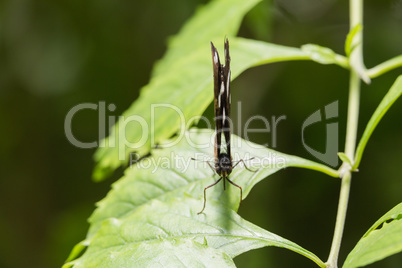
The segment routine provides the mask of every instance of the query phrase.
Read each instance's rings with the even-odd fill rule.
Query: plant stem
[[[367,71],[369,72],[367,72],[370,78],[374,78],[379,76],[386,72],[402,66],[402,55],[398,55],[400,56],[395,57],[372,68]]]
[[[353,69],[350,71],[349,94],[348,113],[347,124],[347,128],[345,146],[345,152],[346,156],[350,159],[354,159],[355,150],[356,146],[356,142],[358,122],[359,111],[360,97],[360,80],[357,73]]]
[[[351,175],[350,171],[345,173],[342,179],[341,189],[340,194],[338,208],[335,228],[330,254],[328,260],[326,264],[328,268],[336,268],[337,266],[338,257],[342,238],[347,209],[348,200],[350,188],[351,179]]]
[[[344,163],[341,168],[341,176],[342,180],[335,228],[332,244],[328,260],[326,264],[328,268],[336,268],[337,264],[344,227],[346,216],[349,195],[351,182],[351,168],[349,164]],[[356,69],[352,67],[350,71],[349,96],[346,137],[345,148],[345,154],[350,159],[354,159],[356,144],[360,97],[360,79]],[[350,29],[353,29],[357,25],[363,23],[363,0],[350,0]],[[350,56],[350,66],[363,66],[362,43],[362,31],[356,35],[354,42],[355,47]]]
[[[327,263],[327,267],[332,268],[337,267],[337,262],[342,238],[346,216],[351,180],[351,166],[345,162],[341,171],[341,176],[342,180],[337,214],[334,234],[329,257]],[[350,80],[348,112],[347,127],[345,149],[345,153],[349,159],[354,159],[354,154],[356,142],[359,108],[360,92],[360,81],[357,73],[352,69],[350,75]]]

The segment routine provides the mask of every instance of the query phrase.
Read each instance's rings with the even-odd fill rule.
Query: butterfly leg
[[[241,162],[242,162],[244,166],[248,171],[252,172],[256,172],[259,170],[253,170],[249,168],[248,168],[243,159],[241,159],[235,164],[234,164],[233,168],[234,168]],[[252,160],[255,158],[253,157],[249,159],[246,160]]]
[[[196,159],[192,157],[191,160],[201,162],[206,162],[213,172],[215,175],[215,170],[211,164],[210,161],[205,161]]]
[[[218,183],[222,180],[222,176],[221,178],[212,184],[204,188],[204,202],[202,210],[196,214],[200,214],[204,211],[206,204],[206,190],[211,187],[212,187]]]
[[[206,161],[206,162],[209,166],[213,172],[215,176],[215,169],[214,169],[209,161]]]
[[[240,186],[236,184],[228,178],[226,178],[229,183],[239,188],[240,190],[240,197],[239,206],[241,205],[242,199],[242,187],[240,187]]]

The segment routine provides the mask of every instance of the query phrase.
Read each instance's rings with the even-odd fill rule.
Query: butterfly
[[[231,184],[240,189],[240,206],[242,199],[242,187],[238,185],[229,179],[229,176],[234,168],[241,162],[245,163],[242,159],[235,162],[232,161],[230,140],[231,135],[230,120],[231,95],[230,88],[230,80],[231,74],[230,65],[229,42],[226,37],[224,44],[225,64],[221,64],[218,52],[211,41],[211,47],[213,66],[214,94],[215,129],[214,158],[215,158],[214,167],[207,161],[208,165],[218,174],[220,178],[212,184],[204,188],[204,202],[202,210],[197,214],[201,214],[204,210],[206,205],[206,190],[209,188],[214,186],[223,180],[224,191],[226,187],[226,181]],[[223,150],[222,141],[222,134],[224,138],[225,151]],[[248,171],[256,172],[251,170],[245,165],[244,165]]]

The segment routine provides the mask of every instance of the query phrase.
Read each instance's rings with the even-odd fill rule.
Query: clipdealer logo
[[[175,145],[183,138],[187,139],[191,146],[210,146],[210,144],[206,145],[195,145],[185,133],[185,129],[189,129],[195,122],[202,122],[206,124],[207,128],[211,128],[214,124],[210,119],[203,116],[194,116],[193,118],[187,119],[182,111],[176,106],[169,104],[153,104],[150,108],[150,121],[139,115],[123,116],[125,115],[117,116],[112,113],[116,110],[116,105],[112,103],[107,105],[105,101],[101,101],[97,103],[82,103],[77,105],[70,109],[66,115],[64,122],[64,129],[67,140],[73,145],[79,148],[87,149],[99,147],[118,147],[119,153],[119,160],[123,161],[127,159],[126,148],[136,149],[148,143],[152,146],[156,145],[154,134],[156,118],[162,113],[172,112],[172,114],[177,114],[177,120],[180,121],[180,129],[177,136],[166,147]],[[338,134],[339,128],[338,120],[339,102],[335,101],[322,108],[317,110],[307,117],[301,127],[301,140],[304,147],[313,157],[333,167],[337,166],[339,162],[337,154],[338,150]],[[235,123],[238,129],[238,135],[242,135],[247,142],[251,133],[267,133],[267,138],[270,134],[270,142],[263,145],[275,149],[277,146],[277,139],[281,136],[277,134],[279,123],[286,120],[286,115],[272,116],[270,120],[260,115],[255,115],[242,122],[241,113],[241,102],[237,102],[238,122],[232,122],[231,125]],[[97,111],[98,125],[98,135],[97,139],[87,142],[77,139],[73,132],[72,126],[74,119],[85,110]],[[325,124],[326,132],[324,137],[325,141],[325,150],[323,153],[306,143],[306,130],[311,127],[318,124]],[[135,129],[141,133],[136,141],[131,141],[125,136],[131,129]],[[251,128],[251,122],[261,121],[263,126],[261,129]],[[110,134],[112,138],[107,139],[107,143],[101,141]],[[115,125],[118,121],[119,126],[117,131]],[[113,132],[107,133],[108,128]]]

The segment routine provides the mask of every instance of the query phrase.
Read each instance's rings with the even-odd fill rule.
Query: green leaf
[[[371,80],[363,61],[362,50],[362,32],[363,26],[360,24],[356,24],[350,31],[346,39],[345,44],[345,52],[348,58],[349,65],[358,75],[366,84],[370,84]]]
[[[198,10],[196,14],[188,21],[184,25],[178,34],[169,40],[168,49],[162,60],[157,63],[153,71],[152,76],[165,75],[166,71],[172,74],[171,66],[180,66],[187,63],[189,55],[195,55],[194,51],[199,49],[208,53],[200,56],[206,59],[210,77],[212,68],[210,47],[208,42],[213,41],[217,44],[223,46],[224,36],[233,36],[237,33],[244,16],[248,11],[258,4],[262,0],[252,0],[248,1],[236,0],[215,0],[206,5],[202,8]],[[180,65],[177,61],[181,61]]]
[[[213,41],[223,46],[223,40],[225,36],[231,36],[235,35],[245,14],[261,0],[218,0],[211,2],[198,10],[194,16],[184,25],[179,34],[172,38],[169,43],[168,49],[162,60],[157,63],[154,69],[149,84],[142,88],[139,97],[123,115],[116,126],[112,129],[109,138],[102,141],[95,155],[95,159],[97,163],[92,177],[99,181],[110,175],[117,167],[128,162],[129,153],[135,151],[140,155],[146,155],[154,144],[168,138],[180,129],[184,130],[185,126],[181,124],[182,115],[186,115],[186,120],[194,115],[200,115],[205,110],[212,99],[212,74],[211,55],[209,42]],[[175,109],[160,108],[153,114],[151,104],[162,104],[171,105],[180,110],[179,114]],[[151,131],[153,136],[153,141],[151,142]],[[155,128],[151,128],[151,122]]]
[[[196,210],[200,205],[200,201],[187,196],[176,199],[171,199],[167,202],[154,200],[142,206],[122,219],[110,219],[104,222],[101,228],[94,237],[88,249],[82,257],[72,262],[75,267],[133,267],[154,267],[156,259],[165,267],[198,267],[190,264],[191,259],[195,264],[204,262],[204,267],[222,267],[212,262],[215,257],[221,264],[226,262],[225,267],[231,265],[231,258],[249,250],[266,246],[275,246],[290,249],[311,259],[322,267],[323,263],[314,255],[296,244],[258,227],[243,219],[233,211],[227,208],[219,206],[219,203],[212,201],[206,214],[197,215]],[[186,264],[177,266],[177,260],[183,261],[187,259]]]
[[[396,80],[377,108],[368,123],[356,150],[355,161],[355,165],[354,163],[353,169],[357,169],[360,163],[364,150],[369,139],[374,130],[382,118],[388,110],[399,97],[402,93],[402,74]]]
[[[200,243],[188,239],[184,240],[179,238],[169,239],[154,239],[149,241],[137,242],[132,242],[126,245],[120,241],[127,238],[115,233],[112,238],[116,240],[116,244],[111,248],[102,244],[102,241],[95,241],[99,243],[98,248],[92,252],[85,258],[70,263],[63,266],[65,268],[73,266],[77,267],[236,267],[233,261],[228,255],[221,251]],[[110,223],[108,231],[118,232],[120,228]],[[106,255],[105,251],[110,251]]]
[[[182,133],[192,125],[205,110],[213,100],[212,77],[212,62],[209,42],[213,41],[218,48],[223,46],[223,37],[229,34],[232,74],[232,80],[250,67],[275,62],[294,60],[318,60],[322,57],[316,57],[320,52],[315,53],[305,52],[300,49],[233,37],[239,26],[241,19],[248,10],[259,1],[247,1],[238,0],[234,1],[222,0],[213,2],[198,11],[196,15],[186,24],[178,35],[171,40],[168,50],[163,58],[155,67],[149,84],[142,88],[139,97],[123,115],[112,131],[109,137],[101,142],[100,146],[95,155],[97,163],[93,176],[95,180],[101,180],[105,178],[119,166],[127,163],[130,153],[135,152],[142,156],[146,155],[155,145],[167,139],[178,132]],[[342,65],[338,55],[331,55],[333,63]]]
[[[312,60],[322,64],[336,64],[342,67],[347,68],[348,68],[348,62],[347,58],[344,57],[335,53],[334,51],[329,48],[320,46],[313,44],[306,44],[301,47],[301,50],[307,54],[310,58]]]
[[[360,33],[362,30],[362,26],[359,22],[348,34],[345,43],[345,52],[348,57],[349,57],[351,53],[356,46],[356,44],[352,45],[353,44],[355,40],[354,39],[357,33]]]
[[[361,267],[375,262],[402,251],[402,203],[400,203],[382,217],[368,230],[348,256],[342,268],[348,268]]]
[[[89,244],[89,242],[88,240],[84,240],[75,245],[72,250],[66,261],[67,262],[69,262],[75,259],[86,249]]]
[[[70,263],[78,267],[95,266],[101,263],[106,263],[111,265],[124,263],[129,266],[146,251],[156,247],[155,255],[142,259],[142,266],[152,266],[154,258],[166,260],[166,267],[171,261],[170,256],[180,259],[201,247],[206,252],[212,252],[224,260],[224,253],[231,258],[249,250],[266,246],[274,246],[286,248],[305,256],[324,268],[324,265],[318,257],[294,243],[262,229],[243,219],[235,212],[239,205],[239,189],[227,183],[227,190],[223,190],[222,182],[207,190],[205,211],[201,214],[197,214],[203,206],[203,189],[215,181],[217,177],[206,162],[190,160],[194,158],[201,160],[213,160],[214,131],[207,129],[192,129],[175,139],[165,141],[160,148],[152,151],[152,156],[143,159],[126,170],[124,177],[115,183],[105,199],[98,203],[98,207],[90,219],[91,226],[87,238],[90,242],[88,249],[80,258]],[[231,140],[233,161],[244,160],[247,166],[256,172],[249,172],[241,163],[235,167],[230,175],[231,180],[242,187],[244,199],[259,181],[280,170],[289,167],[303,167],[324,172],[336,177],[337,172],[321,164],[290,155],[283,154],[244,140],[232,134]],[[190,252],[186,252],[182,247],[175,248],[174,241],[180,241],[179,245],[186,244]],[[163,251],[164,244],[167,243],[169,250]]]
[[[344,153],[342,152],[338,152],[338,154],[339,158],[343,161],[341,162],[345,162],[349,164],[351,168],[353,166],[352,162],[348,156]]]
[[[89,237],[95,233],[103,220],[113,217],[121,217],[143,203],[160,196],[174,196],[178,193],[174,190],[186,183],[191,185],[195,183],[198,187],[193,194],[197,198],[202,197],[203,188],[215,180],[215,175],[206,162],[194,162],[190,158],[205,160],[214,161],[213,150],[213,143],[214,131],[207,129],[198,129],[194,128],[173,140],[165,141],[161,146],[166,146],[171,143],[179,142],[169,149],[158,149],[152,151],[152,157],[143,159],[137,166],[133,166],[127,169],[123,178],[113,185],[113,189],[106,198],[97,204],[98,208],[89,220],[91,225],[89,233]],[[318,163],[295,156],[284,154],[253,143],[232,135],[231,143],[232,147],[233,161],[241,159],[248,159],[255,155],[255,160],[251,162],[263,167],[257,173],[251,173],[243,169],[234,169],[231,177],[243,186],[243,198],[245,198],[254,185],[266,177],[287,166],[307,168],[319,171],[334,177],[338,177],[337,171]],[[157,166],[167,165],[171,169],[162,169]],[[233,200],[238,200],[238,193],[234,192]],[[231,208],[235,209],[238,201],[234,201]],[[181,174],[185,179],[180,176],[168,176],[177,173]],[[197,149],[199,144],[205,145],[203,149]],[[220,189],[218,195],[222,194]],[[259,163],[256,161],[265,161]],[[201,210],[201,206],[197,209]]]

